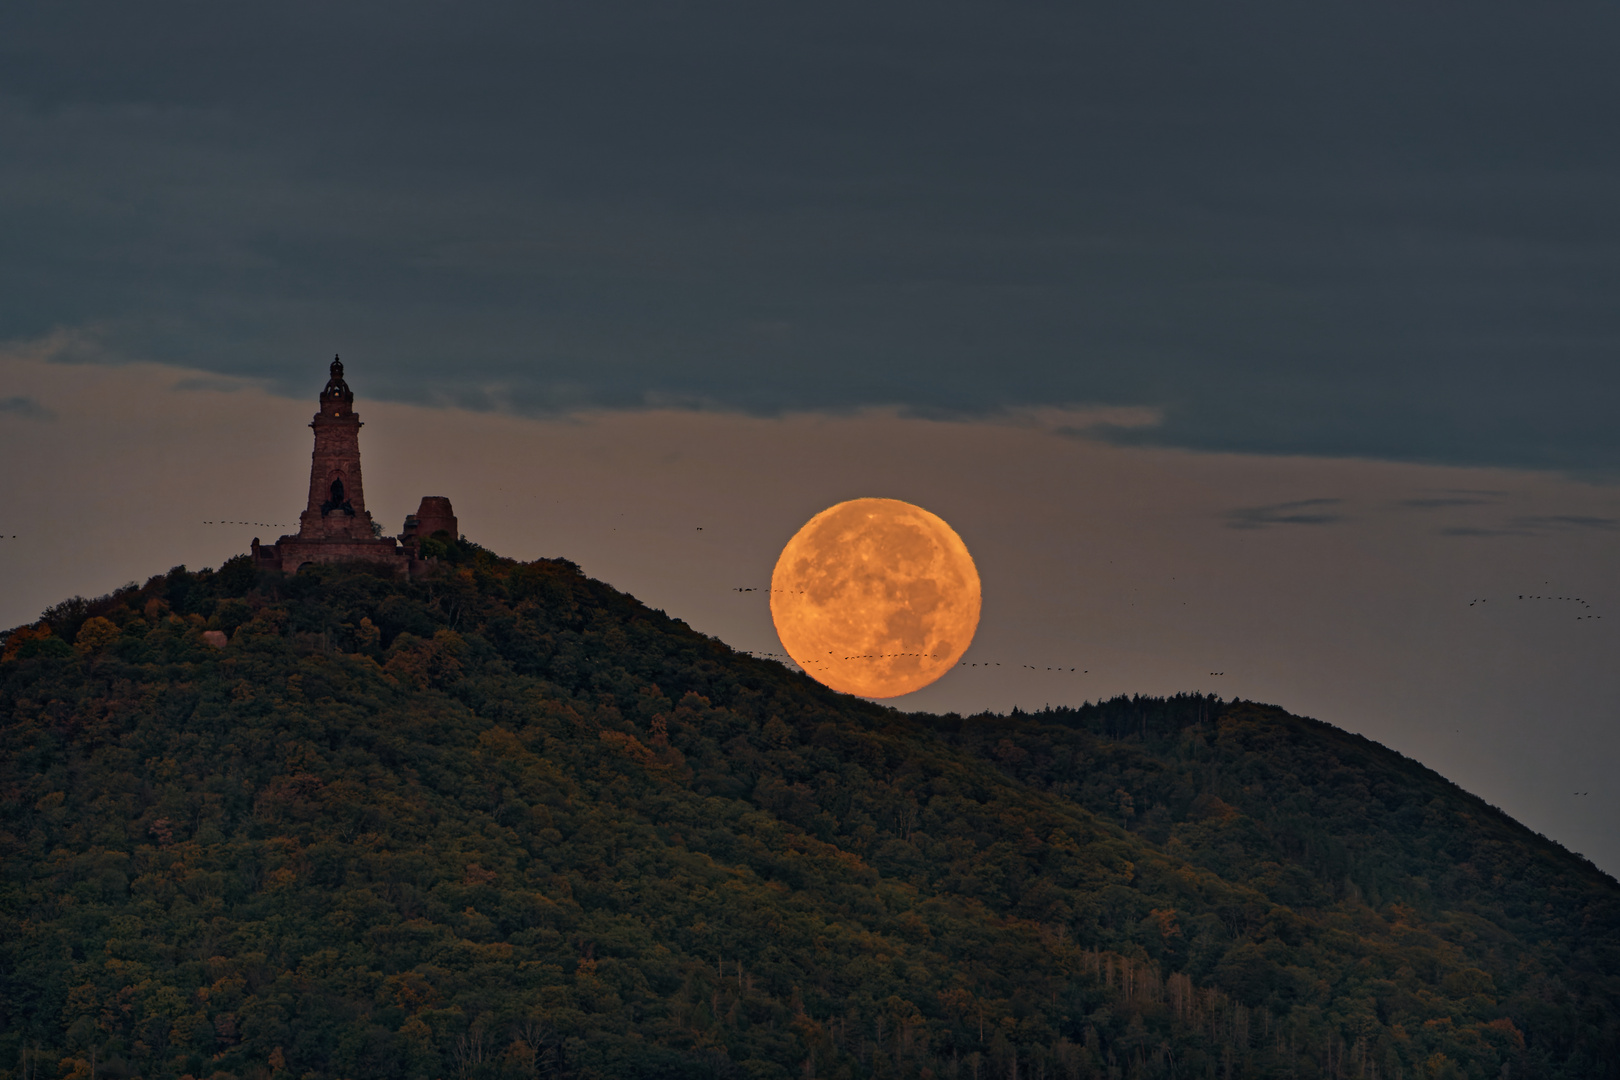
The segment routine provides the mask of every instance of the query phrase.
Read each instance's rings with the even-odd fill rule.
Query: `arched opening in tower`
[[[330,495],[329,499],[321,505],[321,513],[323,517],[336,510],[341,510],[350,517],[354,516],[355,512],[350,501],[346,496],[344,484],[340,475],[333,478],[329,489]]]

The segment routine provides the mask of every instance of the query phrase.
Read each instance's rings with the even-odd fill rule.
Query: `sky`
[[[392,531],[424,493],[452,496],[468,536],[514,557],[560,556],[742,649],[778,649],[758,586],[795,528],[831,502],[868,495],[908,498],[952,522],[981,563],[985,616],[967,668],[896,705],[966,711],[1198,689],[1268,701],[1366,734],[1417,758],[1605,867],[1620,872],[1620,791],[1604,787],[1620,746],[1620,569],[1620,303],[1619,9],[1610,4],[826,4],[229,5],[65,3],[0,7],[0,506],[0,624],[17,625],[55,600],[244,551],[252,532],[201,521],[295,522],[306,480],[308,417],[332,354],[342,353],[363,419],[368,503]]]

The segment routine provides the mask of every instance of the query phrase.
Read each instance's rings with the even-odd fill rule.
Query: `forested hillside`
[[[1121,699],[1078,710],[977,717],[910,715],[836,694],[772,662],[745,657],[556,560],[519,564],[465,543],[447,545],[438,575],[412,584],[342,566],[262,579],[244,558],[198,574],[179,569],[98,601],[68,601],[6,639],[0,685],[0,1077],[790,1077],[1620,1077],[1620,889],[1613,879],[1416,764],[1373,743],[1269,707],[1202,697]]]

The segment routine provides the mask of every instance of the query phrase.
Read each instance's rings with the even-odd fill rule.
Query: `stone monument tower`
[[[400,572],[414,574],[427,570],[435,561],[422,553],[422,541],[440,532],[453,542],[458,536],[458,523],[447,497],[425,497],[416,515],[409,516],[400,542],[382,535],[365,505],[358,436],[362,423],[353,409],[354,395],[346,383],[341,359],[333,358],[328,382],[319,397],[320,409],[310,424],[315,433],[307,508],[301,514],[298,534],[282,537],[273,545],[261,545],[256,537],[251,546],[255,564],[265,569],[292,572],[310,563],[360,561],[387,565]]]
[[[319,397],[320,409],[310,424],[315,433],[308,504],[300,517],[299,540],[372,540],[376,536],[370,513],[365,509],[358,438],[361,422],[353,409],[354,395],[344,380],[341,360],[335,357],[330,367],[330,378]]]

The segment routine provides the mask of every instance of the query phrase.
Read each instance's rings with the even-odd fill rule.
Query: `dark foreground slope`
[[[0,1070],[31,1075],[305,1077],[1017,1076],[1563,1077],[1620,1076],[1620,889],[1613,880],[1412,762],[1369,742],[1271,708],[1202,698],[1120,700],[1081,710],[966,718],[906,715],[833,693],[775,664],[744,657],[557,561],[518,565],[468,547],[434,580],[408,584],[330,566],[272,582],[239,561],[48,612],[51,631],[13,633],[0,672]],[[205,629],[227,631],[229,647],[209,648]]]

